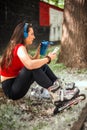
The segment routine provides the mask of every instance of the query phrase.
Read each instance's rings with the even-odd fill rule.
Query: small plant
[[[47,123],[45,122],[39,122],[36,127],[35,125],[33,128],[33,130],[39,130],[45,127],[46,125],[47,127]]]

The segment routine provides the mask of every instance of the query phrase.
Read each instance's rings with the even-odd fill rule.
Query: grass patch
[[[0,107],[0,130],[15,130],[20,128],[21,125],[23,127],[24,124],[22,123],[23,124],[20,123],[19,125],[18,119],[20,118],[21,114],[21,113],[18,108],[11,104],[2,104]]]
[[[77,72],[78,74],[82,74],[87,73],[87,68],[83,68],[85,69],[78,69]]]
[[[36,125],[38,126],[34,126],[33,130],[39,130],[45,127],[46,125],[47,127],[47,123],[45,122],[40,122]]]

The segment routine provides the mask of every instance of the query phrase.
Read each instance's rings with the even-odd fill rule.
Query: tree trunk
[[[61,46],[60,53],[58,59],[59,59],[58,62],[61,62],[65,64],[66,66],[74,68],[86,68],[87,66],[87,0],[65,0],[64,14],[63,29],[62,35]]]

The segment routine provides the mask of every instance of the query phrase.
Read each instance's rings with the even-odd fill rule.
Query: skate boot
[[[56,87],[52,86],[51,86],[49,90],[48,90],[50,94],[51,98],[52,101],[54,105],[57,103],[65,101],[68,101],[76,97],[76,95],[78,95],[80,91],[77,87],[76,87],[71,90],[70,89],[68,90],[64,89],[60,87],[57,89],[52,89]]]
[[[54,104],[55,101],[59,101],[59,91],[60,85],[58,81],[56,80],[51,87],[48,88],[48,92],[49,91],[52,102]]]
[[[61,79],[59,78],[53,83],[56,84],[58,86],[67,90],[70,90],[75,88],[75,83],[73,82],[69,82],[67,83],[63,80],[65,79]]]

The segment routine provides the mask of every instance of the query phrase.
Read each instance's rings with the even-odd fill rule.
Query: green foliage
[[[66,67],[65,65],[61,63],[59,64],[54,61],[48,66],[50,66],[52,70],[56,73],[56,71],[59,72],[67,68]]]
[[[62,8],[64,8],[64,0],[41,0],[43,1],[56,6]]]

